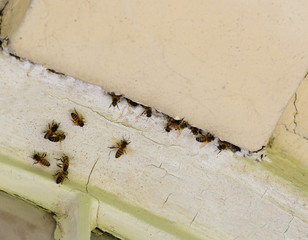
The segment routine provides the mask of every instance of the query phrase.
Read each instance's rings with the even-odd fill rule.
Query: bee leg
[[[64,167],[63,166],[63,164],[60,164],[60,163],[56,165],[60,168]]]

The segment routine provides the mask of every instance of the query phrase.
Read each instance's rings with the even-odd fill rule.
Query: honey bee
[[[117,148],[118,149],[115,155],[115,158],[119,158],[120,157],[125,153],[127,152],[125,151],[128,144],[129,144],[131,143],[127,140],[123,138],[120,142],[116,143],[116,146],[112,146],[108,148],[113,149]]]
[[[53,122],[55,121],[53,119],[52,123],[48,123],[48,130],[47,130],[42,133],[45,133],[44,138],[46,139],[53,135],[57,130],[60,124],[60,123]]]
[[[135,107],[139,105],[139,104],[129,99],[126,99],[128,104],[133,107]]]
[[[62,184],[65,179],[65,178],[69,178],[67,177],[68,175],[68,171],[62,171],[64,170],[57,172],[54,176],[58,177],[56,179],[56,183],[59,184],[61,183]]]
[[[149,119],[152,115],[152,108],[147,106],[143,106],[145,110],[143,111],[141,115],[145,114]]]
[[[165,128],[165,131],[167,127],[168,131],[172,126],[175,130],[179,130],[179,131],[184,129],[184,128],[188,127],[188,122],[183,120],[185,119],[184,118],[177,120],[171,117],[167,117],[168,121]]]
[[[196,141],[201,142],[206,142],[208,143],[214,140],[215,138],[212,134],[208,133],[206,135],[200,134],[200,135],[196,137]]]
[[[117,107],[116,106],[118,107],[118,104],[120,101],[120,97],[121,99],[122,95],[117,95],[113,92],[110,92],[109,94],[112,98],[112,102],[109,107],[110,108],[112,104],[113,107]]]
[[[235,152],[240,151],[241,151],[241,148],[228,142],[224,141],[218,140],[218,144],[219,144],[217,148],[221,151],[223,150],[227,150],[228,149],[235,153]]]
[[[183,129],[188,127],[188,122],[186,121],[183,120],[185,119],[181,119],[181,121],[178,126],[179,130],[183,130]]]
[[[75,108],[74,107],[74,112],[71,113],[72,120],[74,124],[79,126],[82,127],[84,126],[84,119],[82,115],[77,112]]]
[[[48,137],[49,140],[53,142],[59,142],[63,141],[66,137],[64,133],[65,132],[59,131],[58,131],[53,135]]]
[[[192,134],[195,135],[202,134],[202,130],[195,127],[192,127],[191,125],[190,129]]]
[[[172,117],[166,116],[167,118],[167,122],[165,127],[165,131],[168,132],[169,132],[173,129],[171,127],[173,124],[174,119]]]
[[[167,125],[169,124],[167,123],[164,129],[165,129],[166,132],[170,132],[172,130],[170,126],[171,125]]]
[[[34,164],[35,164],[39,163],[40,165],[49,167],[50,165],[49,161],[45,159],[47,158],[44,158],[48,155],[45,153],[34,152],[33,156],[31,157],[35,160]]]
[[[67,171],[69,167],[69,163],[70,161],[69,157],[65,155],[64,155],[60,158],[55,160],[61,161],[61,163],[58,163],[57,166],[61,168],[62,168],[63,171]]]

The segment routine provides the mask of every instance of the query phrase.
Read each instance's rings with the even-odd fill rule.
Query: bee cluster
[[[140,104],[126,98],[122,95],[118,95],[113,92],[107,93],[111,98],[110,108],[111,106],[119,108],[118,104],[124,98],[130,107],[135,108],[139,106],[143,108],[141,115],[145,115],[147,118],[151,118],[154,111],[165,118],[166,122],[164,126],[164,131],[168,133],[172,131],[178,131],[181,135],[181,131],[187,128],[194,137],[197,142],[205,144],[209,143],[217,139],[216,145],[219,152],[228,150],[234,153],[243,151],[240,147],[225,141],[219,139],[209,132],[190,125],[184,118],[180,119],[176,119],[152,109],[151,107]],[[48,123],[48,128],[44,132],[44,139],[54,142],[60,142],[66,139],[65,131],[64,133],[60,128],[60,123],[58,123],[53,120],[51,123]],[[62,169],[55,174],[57,184],[63,183],[63,182],[68,176],[68,171],[70,160],[67,155],[63,154],[61,158],[56,158],[57,161],[61,161],[56,165]],[[126,153],[127,146],[131,143],[128,139],[123,138],[114,145],[109,147],[111,149],[116,149],[115,158],[119,158]],[[41,166],[48,167],[50,166],[50,162],[46,159],[47,153],[34,152],[32,158],[35,164],[39,163]],[[73,125],[83,127],[85,123],[84,117],[75,109],[70,114]],[[264,146],[260,150],[248,153],[256,153],[264,149]],[[262,153],[261,158],[262,160],[263,155]]]
[[[172,130],[180,132],[186,128],[190,130],[191,134],[193,134],[197,142],[206,144],[211,142],[217,139],[217,148],[219,152],[228,150],[234,153],[243,151],[240,147],[233,144],[229,142],[221,140],[209,132],[190,125],[184,118],[180,119],[175,119],[163,113],[161,113],[155,110],[158,114],[163,116],[166,120],[166,125],[165,123],[164,130],[168,133],[172,131]],[[151,107],[140,104],[133,101],[127,98],[122,95],[117,95],[113,92],[107,93],[112,97],[112,102],[109,106],[117,107],[121,100],[121,99],[125,99],[127,103],[130,107],[136,108],[137,106],[141,106],[144,110],[141,115],[144,115],[149,118],[152,117],[154,111]],[[254,153],[253,151],[249,153]]]
[[[48,129],[43,132],[44,134],[44,139],[48,140],[52,142],[60,142],[64,140],[66,136],[64,132],[63,131],[59,129],[60,123],[58,123],[53,120],[51,123],[48,123]],[[57,172],[54,176],[56,177],[56,183],[58,184],[63,183],[63,182],[67,177],[68,179],[68,170],[70,162],[70,158],[65,154],[63,154],[61,158],[57,158],[55,159],[61,163],[57,163],[57,165],[62,170]],[[49,160],[48,162],[47,157],[47,153],[45,152],[41,153],[35,151],[32,157],[33,161],[34,159],[34,164],[35,164],[39,163],[41,166],[48,167],[51,165]],[[75,108],[73,112],[71,112],[71,116],[73,124],[82,127],[84,126],[84,119],[82,115],[78,113],[76,109]]]

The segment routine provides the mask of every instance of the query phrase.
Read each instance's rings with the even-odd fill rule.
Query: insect
[[[173,124],[174,119],[172,117],[166,116],[167,118],[167,122],[165,128],[166,132],[169,132],[173,129],[171,127]]]
[[[53,142],[60,142],[64,140],[66,136],[65,136],[64,132],[60,131],[58,131],[53,135],[48,137],[49,140]]]
[[[48,130],[47,130],[42,133],[45,133],[44,138],[46,139],[53,135],[57,130],[60,124],[60,123],[53,122],[55,121],[54,120],[50,123],[48,123]]]
[[[170,127],[172,127],[177,130],[182,130],[187,127],[188,127],[188,122],[183,120],[185,119],[184,118],[177,120],[171,117],[167,117],[168,121],[166,125],[165,130],[168,130],[172,128]]]
[[[76,111],[76,110],[74,107],[74,112],[71,113],[72,120],[74,124],[79,126],[82,127],[84,126],[84,119],[82,115]]]
[[[166,132],[170,132],[172,130],[170,126],[171,125],[166,124],[165,128],[164,128]]]
[[[109,107],[110,108],[112,104],[113,107],[117,107],[116,106],[118,107],[118,104],[120,101],[120,97],[121,99],[122,95],[117,95],[113,92],[110,92],[109,94],[112,98],[112,102]]]
[[[113,149],[117,148],[118,149],[115,155],[115,158],[119,158],[120,157],[125,153],[127,152],[125,151],[128,144],[129,144],[131,143],[127,140],[123,138],[120,142],[116,143],[116,146],[112,146],[108,148]]]
[[[62,184],[65,179],[65,178],[69,178],[67,177],[68,175],[68,171],[62,171],[64,170],[57,172],[54,176],[58,177],[56,179],[56,183],[59,184],[61,183]]]
[[[179,125],[180,129],[183,129],[188,127],[188,122],[183,120],[182,121]]]
[[[44,158],[48,155],[45,153],[34,152],[33,156],[31,157],[35,160],[34,164],[35,164],[39,163],[40,165],[49,167],[50,165],[49,161],[45,159],[47,158]]]
[[[195,127],[192,127],[191,125],[190,129],[193,135],[195,135],[202,134],[202,130]]]
[[[149,119],[152,115],[152,108],[151,107],[143,106],[145,110],[143,111],[141,115],[145,114]]]
[[[135,107],[139,105],[139,104],[129,99],[126,99],[128,104],[133,107]]]
[[[196,137],[196,141],[201,142],[210,142],[214,140],[215,138],[212,134],[208,133],[206,135],[200,134],[200,135]]]
[[[221,151],[223,150],[227,150],[228,149],[235,153],[235,152],[240,151],[241,151],[241,148],[228,142],[224,141],[218,140],[218,144],[219,144],[217,148]]]
[[[58,163],[57,166],[61,168],[62,168],[63,171],[67,171],[69,167],[69,164],[70,160],[68,156],[64,155],[60,158],[59,159],[55,159],[61,161],[61,163]]]

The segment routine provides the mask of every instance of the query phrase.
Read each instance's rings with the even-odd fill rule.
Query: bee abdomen
[[[60,135],[60,134],[56,135],[53,135],[48,137],[49,140],[53,142],[57,142],[62,141],[64,140],[66,136],[63,134]]]
[[[197,137],[196,136],[196,141],[201,142],[205,142],[206,140],[206,136],[202,136],[204,135]]]
[[[73,113],[71,113],[71,116],[73,120],[77,121],[78,119],[78,118],[77,114]]]
[[[120,148],[119,148],[116,153],[115,158],[117,158],[121,157],[124,153],[124,149]]]
[[[42,164],[43,165],[49,167],[50,166],[50,162],[48,160],[44,159],[43,158],[41,162]]]
[[[48,139],[53,142],[58,142],[60,139],[60,137],[56,135],[54,136],[49,136]]]

